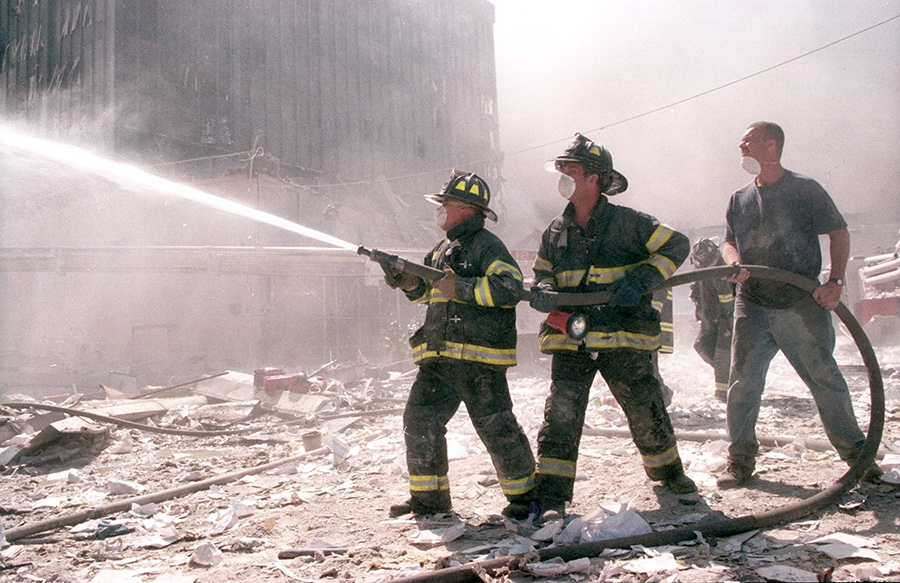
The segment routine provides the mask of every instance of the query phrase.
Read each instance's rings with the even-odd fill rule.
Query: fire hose
[[[650,547],[676,543],[697,538],[697,532],[706,537],[725,537],[790,522],[824,509],[834,503],[857,483],[868,466],[874,462],[882,437],[884,426],[885,401],[883,381],[873,348],[859,323],[846,306],[841,302],[834,311],[852,336],[859,350],[868,373],[871,401],[869,426],[865,443],[852,467],[831,486],[805,500],[787,504],[774,510],[640,535],[622,537],[600,541],[542,549],[533,553],[480,561],[396,580],[407,583],[450,583],[483,581],[479,573],[495,574],[501,570],[517,570],[525,563],[543,561],[558,557],[566,561],[599,555],[605,549],[628,549],[635,545]],[[793,273],[769,267],[744,265],[703,268],[673,276],[654,289],[662,289],[707,279],[723,278],[733,274],[741,267],[746,268],[751,276],[790,284],[811,293],[818,286],[817,282]]]
[[[358,254],[367,256],[373,261],[378,263],[387,274],[391,275],[391,272],[410,274],[431,281],[435,281],[444,277],[445,273],[441,270],[375,249],[370,249],[360,246],[357,251]],[[608,303],[613,294],[609,291],[603,291],[583,293],[553,292],[542,292],[553,298],[555,304],[559,306],[590,306]],[[524,289],[520,292],[519,301],[529,302],[533,293],[529,290]]]
[[[856,484],[867,467],[875,460],[883,433],[885,404],[883,383],[874,351],[860,324],[841,302],[835,312],[847,328],[861,353],[869,377],[871,404],[869,428],[865,443],[854,465],[830,487],[803,501],[792,503],[771,511],[669,530],[582,544],[543,549],[533,554],[481,561],[399,580],[410,582],[441,582],[482,581],[477,572],[495,572],[501,568],[514,569],[524,561],[542,561],[557,557],[567,561],[597,555],[607,548],[629,548],[634,545],[653,546],[676,543],[694,538],[697,533],[710,537],[730,536],[751,530],[771,527],[803,517],[823,509],[836,501]],[[67,525],[120,510],[118,504],[7,531],[7,539],[12,540],[61,526]],[[811,293],[817,286],[816,282],[792,273],[772,268],[757,266],[740,266],[747,269],[751,276],[788,283]],[[734,273],[738,268],[727,266],[701,269],[671,277],[656,288],[661,289],[707,279],[722,278]],[[155,495],[171,498],[210,486],[205,481],[194,485],[187,489],[175,489]],[[239,473],[213,478],[211,483],[226,483],[244,474]],[[289,458],[244,471],[259,471],[293,460]],[[596,294],[565,294],[569,295],[596,296]],[[145,496],[140,501],[152,500]]]

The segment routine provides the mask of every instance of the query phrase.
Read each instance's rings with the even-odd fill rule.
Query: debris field
[[[594,557],[529,561],[536,550],[676,528],[771,510],[809,497],[832,485],[847,469],[825,439],[812,398],[781,355],[772,364],[757,430],[763,443],[755,477],[743,488],[719,491],[714,480],[725,464],[725,406],[714,399],[712,371],[688,348],[660,357],[660,373],[676,394],[669,409],[688,475],[698,483],[700,494],[677,495],[646,479],[621,411],[600,378],[594,383],[579,458],[575,497],[565,521],[543,525],[509,520],[499,514],[505,503],[488,456],[462,406],[448,427],[453,514],[389,519],[387,507],[408,497],[401,412],[416,370],[407,362],[403,371],[331,364],[313,375],[285,374],[267,387],[254,372],[225,371],[175,388],[146,387],[135,396],[107,389],[107,399],[87,399],[76,392],[42,400],[7,393],[0,411],[0,523],[8,537],[0,549],[0,580],[81,583],[228,583],[240,581],[395,581],[441,573],[440,569],[512,555],[523,557],[512,571],[479,574],[481,581],[900,581],[900,348],[876,348],[887,397],[885,428],[878,460],[886,474],[881,484],[860,483],[835,504],[792,523],[710,540],[699,533],[674,545],[605,550]],[[549,384],[547,362],[509,374],[516,415],[534,445]],[[852,342],[842,335],[835,353],[850,385],[857,416],[866,430],[869,411],[869,383]],[[49,408],[79,409],[94,418],[70,415]]]

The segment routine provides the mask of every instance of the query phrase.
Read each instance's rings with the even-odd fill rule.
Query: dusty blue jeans
[[[842,459],[853,462],[865,440],[854,413],[848,387],[834,359],[835,334],[830,312],[819,306],[810,294],[788,309],[769,309],[745,300],[739,296],[736,301],[732,353],[732,364],[727,404],[727,424],[730,441],[729,452],[730,461],[752,470],[759,447],[755,430],[767,372],[771,361],[780,349],[812,393],[827,436]]]

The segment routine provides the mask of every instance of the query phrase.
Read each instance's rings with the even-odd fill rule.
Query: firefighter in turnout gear
[[[626,415],[633,440],[640,451],[647,476],[678,493],[696,492],[696,485],[684,473],[659,381],[655,378],[651,355],[660,347],[660,314],[652,307],[650,288],[672,275],[689,254],[689,239],[646,214],[610,203],[608,198],[627,189],[626,178],[613,169],[612,158],[607,149],[578,133],[572,145],[547,168],[559,172],[558,190],[569,202],[562,214],[553,220],[543,234],[541,245],[534,264],[535,277],[530,305],[537,310],[548,312],[554,308],[544,292],[614,292],[610,303],[587,309],[588,333],[579,341],[545,323],[539,334],[541,352],[552,354],[551,385],[538,438],[537,478],[542,521],[564,516],[565,503],[572,500],[578,453],[591,386],[598,370]]]
[[[420,369],[411,388],[403,418],[411,499],[390,508],[390,515],[446,513],[452,508],[449,486],[446,426],[462,401],[495,466],[502,491],[509,502],[501,513],[514,519],[528,518],[535,496],[535,460],[528,440],[514,415],[506,377],[507,368],[516,365],[516,307],[524,281],[519,267],[501,240],[485,228],[485,217],[497,221],[497,215],[488,206],[490,199],[489,187],[479,176],[454,170],[441,192],[425,198],[439,205],[434,215],[437,224],[447,235],[424,259],[424,264],[444,271],[446,276],[432,282],[404,273],[386,275],[389,286],[402,288],[409,300],[428,305],[424,325],[410,337],[414,361]]]
[[[695,315],[700,324],[700,330],[693,346],[702,359],[714,368],[715,388],[715,397],[722,402],[726,403],[731,359],[731,342],[734,306],[734,285],[723,279],[706,279],[691,284],[690,297],[695,305]],[[691,253],[691,262],[697,269],[725,265],[717,244],[712,239],[702,238],[693,245]]]

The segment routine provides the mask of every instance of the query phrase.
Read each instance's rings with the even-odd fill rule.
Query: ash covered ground
[[[724,467],[725,441],[697,434],[724,431],[725,407],[714,400],[712,370],[688,347],[678,346],[674,355],[661,355],[660,370],[675,395],[670,411],[688,474],[699,484],[699,495],[678,496],[647,480],[632,440],[616,434],[628,426],[601,380],[595,382],[578,464],[579,477],[567,520],[555,533],[499,516],[504,503],[491,463],[462,407],[449,426],[451,492],[455,513],[423,520],[387,518],[388,506],[407,498],[401,416],[397,411],[355,416],[340,414],[401,408],[413,376],[384,372],[345,383],[327,383],[335,405],[322,413],[299,418],[268,414],[248,419],[253,402],[177,407],[151,420],[155,425],[192,430],[253,427],[253,432],[204,438],[161,434],[103,425],[98,437],[52,443],[4,469],[0,477],[2,522],[5,532],[264,464],[292,458],[292,462],[183,495],[53,528],[13,542],[0,551],[0,579],[10,581],[228,583],[242,581],[388,581],[423,575],[441,567],[533,550],[603,536],[613,512],[630,512],[626,526],[662,530],[775,509],[811,496],[830,486],[847,469],[830,448],[817,446],[825,439],[811,396],[781,355],[772,363],[758,428],[760,436],[779,438],[777,445],[762,447],[756,476],[746,488],[718,491],[714,477]],[[862,580],[900,580],[900,488],[894,484],[861,484],[826,509],[776,527],[720,539],[697,536],[676,545],[608,551],[587,559],[534,563],[528,571],[483,576],[485,581],[595,581]],[[510,373],[515,412],[533,444],[541,422],[550,361],[539,361]],[[887,409],[882,451],[890,462],[900,451],[900,347],[892,340],[875,348],[885,379]],[[858,351],[846,334],[839,333],[837,360],[845,369],[859,420],[867,428],[869,416],[869,386]],[[304,454],[303,435],[315,430],[338,451]],[[28,410],[5,410],[7,420],[28,418]]]

